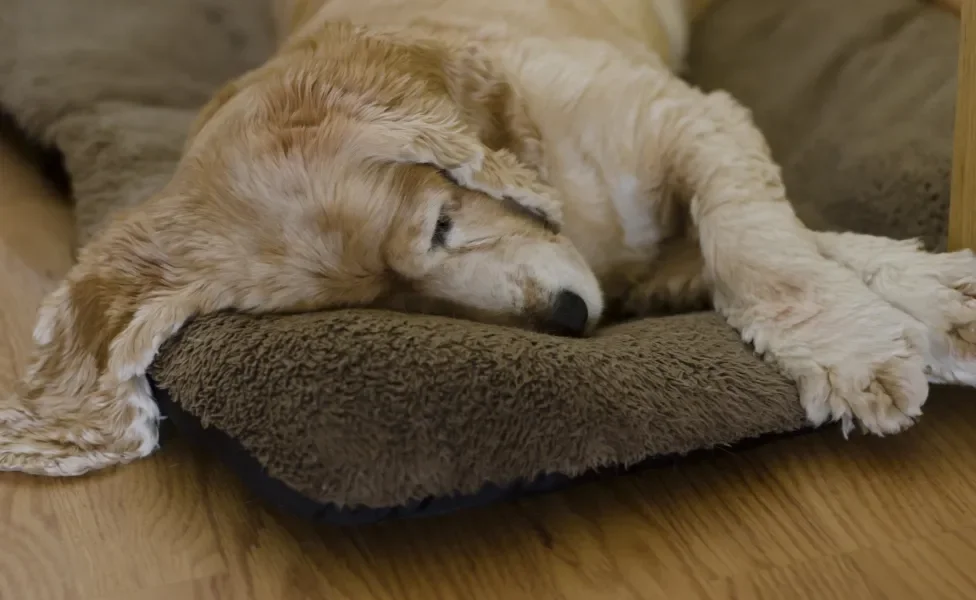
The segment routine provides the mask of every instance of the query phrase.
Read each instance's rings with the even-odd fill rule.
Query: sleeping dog
[[[841,421],[845,433],[857,425],[876,434],[898,433],[919,416],[931,382],[976,384],[976,261],[970,253],[928,254],[913,243],[863,235],[813,232],[795,217],[778,168],[748,112],[726,93],[703,93],[680,80],[690,22],[705,3],[686,0],[279,0],[274,4],[280,45],[270,61],[224,87],[200,113],[172,182],[152,199],[118,216],[81,252],[78,264],[42,308],[35,334],[38,353],[24,383],[24,398],[58,411],[79,433],[56,439],[37,430],[38,445],[75,445],[75,454],[52,449],[45,460],[18,466],[33,472],[72,474],[146,455],[155,448],[158,415],[144,376],[159,346],[193,315],[228,309],[259,312],[300,311],[359,306],[436,313],[575,336],[587,335],[603,318],[712,306],[761,354],[796,381],[810,422]],[[31,428],[31,411],[1,415],[5,427]]]

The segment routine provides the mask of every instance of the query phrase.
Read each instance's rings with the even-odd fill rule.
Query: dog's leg
[[[622,296],[620,309],[623,315],[640,317],[655,314],[676,313],[707,309],[711,301],[711,291],[704,274],[702,257],[697,238],[681,237],[666,242],[662,245],[656,258],[648,271]]]
[[[816,242],[822,254],[854,271],[868,287],[887,302],[921,322],[927,330],[929,355],[927,359],[929,380],[933,382],[976,385],[976,258],[970,250],[937,254],[925,252],[915,240],[901,241],[863,234],[822,232],[816,234]]]
[[[869,289],[855,273],[821,255],[815,234],[801,224],[787,199],[779,168],[774,164],[764,138],[752,122],[750,113],[725,93],[704,94],[675,79],[659,89],[647,122],[649,129],[641,132],[656,151],[646,158],[666,168],[665,176],[691,199],[689,209],[700,238],[705,276],[713,287],[714,306],[745,339],[798,383],[801,399],[811,422],[819,424],[828,420],[841,420],[847,433],[856,422],[877,435],[901,431],[919,414],[928,392],[923,354],[926,343],[924,328],[917,321],[890,305]]]

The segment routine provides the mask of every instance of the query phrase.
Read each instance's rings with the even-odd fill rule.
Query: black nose
[[[587,324],[588,316],[587,305],[580,296],[567,290],[563,290],[557,294],[548,318],[545,323],[547,331],[556,335],[569,336],[579,336],[583,334]]]

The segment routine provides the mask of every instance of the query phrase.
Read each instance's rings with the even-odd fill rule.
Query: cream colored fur
[[[1,430],[19,434],[0,441],[0,468],[67,476],[145,456],[155,448],[158,413],[144,376],[160,345],[194,315],[228,309],[258,312],[369,306],[436,312],[529,328],[553,321],[561,292],[577,296],[587,309],[579,333],[592,329],[606,313],[688,309],[708,300],[755,349],[796,381],[811,423],[835,420],[879,434],[899,432],[920,415],[930,381],[974,384],[975,261],[970,253],[928,255],[905,241],[808,231],[794,215],[777,166],[748,112],[727,94],[696,91],[673,74],[683,65],[690,18],[705,4],[660,0],[280,0],[276,7],[282,48],[266,65],[227,85],[201,113],[174,179],[156,198],[121,215],[86,247],[66,281],[44,304],[36,330],[37,355],[14,409],[0,415]],[[40,413],[61,415],[60,426],[41,425]]]

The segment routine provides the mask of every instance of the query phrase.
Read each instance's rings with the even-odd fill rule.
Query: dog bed
[[[560,486],[580,476],[624,468],[654,459],[806,427],[794,386],[758,357],[712,312],[613,323],[588,340],[569,339],[448,319],[364,309],[282,316],[214,315],[197,319],[166,344],[150,371],[157,399],[178,429],[216,452],[264,499],[310,519],[347,523],[432,514]],[[696,28],[689,76],[705,88],[726,88],[751,107],[769,138],[799,212],[811,225],[901,237],[918,237],[938,249],[946,226],[958,35],[957,18],[915,0],[793,0],[717,0]],[[115,209],[139,202],[159,188],[171,173],[193,113],[222,82],[265,59],[272,45],[265,0],[5,0],[0,16],[0,103],[30,137],[59,151],[71,183],[82,241]]]

